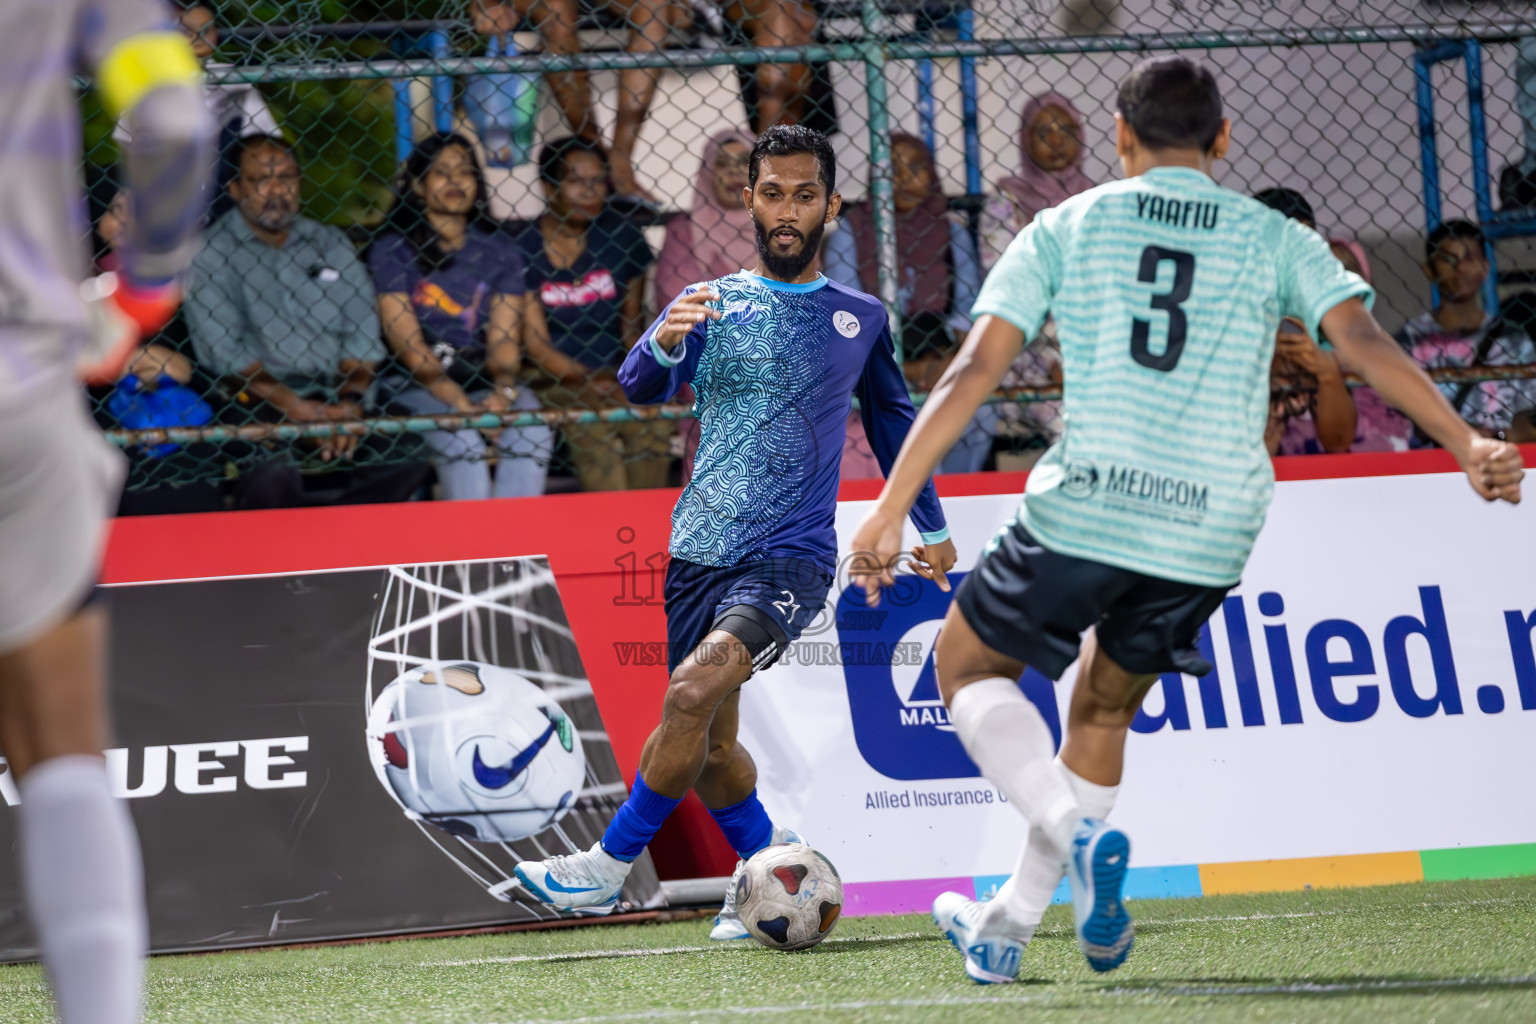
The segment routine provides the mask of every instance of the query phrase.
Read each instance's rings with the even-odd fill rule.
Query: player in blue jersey
[[[702,435],[692,479],[675,507],[665,592],[671,677],[660,724],[646,743],[633,789],[599,843],[586,852],[518,865],[517,876],[534,895],[559,908],[612,906],[632,863],[691,787],[743,860],[773,842],[798,838],[772,823],[755,792],[755,762],[736,740],[740,686],[772,663],[822,611],[836,565],[835,506],[847,418],[855,395],[874,453],[888,470],[914,419],[884,307],[877,299],[832,282],[813,269],[823,230],[840,209],[832,150],[824,135],[800,126],[775,126],[762,134],[751,153],[745,200],[755,219],[759,257],[757,268],[691,287],[675,298],[629,353],[618,375],[631,402],[665,402],[686,382],[694,387]],[[924,481],[911,512],[922,541],[912,548],[915,572],[949,589],[945,574],[956,558],[932,482]],[[734,884],[711,937],[730,940],[747,936],[734,911]]]
[[[1032,471],[1019,513],[998,532],[958,590],[935,647],[938,681],[959,738],[982,771],[1028,819],[1032,829],[1013,875],[989,904],[948,892],[934,902],[934,919],[964,955],[967,974],[981,983],[1014,981],[1024,949],[1064,872],[1071,883],[1079,943],[1094,970],[1112,970],[1126,959],[1134,933],[1120,896],[1130,855],[1128,837],[1104,820],[1117,798],[1128,728],[1152,682],[1163,672],[1209,673],[1196,645],[1200,627],[1239,579],[1270,502],[1274,476],[1263,441],[1276,325],[1294,316],[1457,459],[1480,497],[1518,503],[1523,472],[1517,448],[1471,429],[1372,318],[1370,286],[1343,268],[1318,233],[1212,181],[1209,170],[1228,148],[1229,130],[1213,75],[1183,57],[1142,61],[1119,86],[1116,142],[1126,179],[1086,191],[1039,215],[1011,244],[981,289],[971,335],[923,409],[880,498],[852,541],[862,563],[853,570],[875,602],[900,546],[900,523],[931,470],[959,437],[1027,340],[1052,316],[1063,351],[1066,434]],[[1080,664],[1059,759],[1044,719],[1016,684],[1027,664],[1056,679],[1074,659]]]

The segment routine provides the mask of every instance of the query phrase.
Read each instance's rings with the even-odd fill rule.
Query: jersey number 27
[[[1148,245],[1142,252],[1139,268],[1138,281],[1155,285],[1161,264],[1170,260],[1174,266],[1174,281],[1170,291],[1151,295],[1150,305],[1153,309],[1166,312],[1168,317],[1166,345],[1161,353],[1154,354],[1150,348],[1151,321],[1138,317],[1133,318],[1130,345],[1131,357],[1139,364],[1154,370],[1165,372],[1173,371],[1179,360],[1187,337],[1187,318],[1180,304],[1189,299],[1192,290],[1196,263],[1195,254]]]

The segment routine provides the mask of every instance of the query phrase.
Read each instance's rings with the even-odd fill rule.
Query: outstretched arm
[[[868,573],[854,573],[863,583],[870,604],[877,603],[879,586],[892,584],[895,559],[900,549],[901,523],[941,459],[953,447],[988,396],[996,389],[1024,344],[1024,332],[1014,324],[994,315],[984,315],[975,323],[959,353],[922,406],[888,475],[880,498],[857,531],[851,549],[872,554],[876,564],[866,566]]]
[[[200,190],[208,178],[216,129],[202,99],[201,69],[181,33],[154,29],[162,15],[153,5],[117,4],[96,8],[81,41],[84,70],[95,75],[97,91],[107,112],[128,126],[123,162],[132,214],[122,249],[122,274],[100,276],[83,289],[92,327],[77,369],[87,382],[104,383],[115,379],[132,349],[168,322],[180,301],[179,281],[196,249],[195,230],[204,208]]]
[[[194,233],[203,211],[201,191],[209,176],[217,130],[204,104],[201,87],[202,71],[185,39],[175,31],[146,31],[123,36],[92,54],[87,44],[87,61],[95,72],[98,92],[109,115],[123,118],[129,129],[124,162],[132,208],[123,269],[135,284],[158,286],[168,283],[185,271],[195,251]]]
[[[1379,325],[1359,298],[1350,298],[1330,309],[1322,318],[1322,327],[1345,363],[1353,367],[1388,403],[1410,417],[1431,439],[1454,455],[1475,490],[1488,501],[1501,500],[1519,503],[1523,473],[1520,451],[1512,444],[1482,437],[1461,418],[1430,379]]]
[[[895,360],[892,336],[886,327],[873,345],[856,389],[863,424],[873,452],[883,473],[889,476],[903,444],[912,432],[914,413],[903,375]],[[922,543],[912,549],[917,575],[934,580],[941,590],[948,590],[947,572],[955,565],[956,554],[932,478],[924,481],[911,509],[912,519],[921,533]]]

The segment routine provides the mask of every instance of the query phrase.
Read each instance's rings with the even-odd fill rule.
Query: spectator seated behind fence
[[[745,192],[748,183],[750,154],[755,138],[742,130],[728,130],[712,136],[705,148],[690,208],[672,217],[667,223],[665,240],[656,261],[655,295],[676,296],[692,283],[717,279],[755,265],[757,252],[752,216],[746,205]],[[684,439],[682,484],[689,482],[699,439],[698,421],[691,418],[678,421],[678,432]],[[679,391],[677,402],[691,402],[692,390],[685,385],[687,392]]]
[[[219,128],[219,153],[208,215],[210,219],[216,219],[232,207],[232,202],[226,188],[236,171],[234,150],[239,139],[250,134],[276,135],[280,133],[276,120],[256,86],[248,83],[223,83],[204,86],[204,99]],[[209,63],[220,41],[214,6],[205,0],[176,0],[178,26],[190,43],[194,54],[206,69],[229,66]],[[114,130],[114,139],[120,143],[128,141],[130,137],[126,121],[120,121]]]
[[[538,317],[529,317],[528,355],[555,381],[542,392],[544,405],[570,409],[604,409],[626,404],[615,371],[643,330],[643,285],[645,272],[654,257],[638,226],[607,207],[609,172],[605,153],[599,145],[570,137],[546,143],[539,155],[540,175],[548,210],[516,238],[526,264],[525,283],[541,304],[548,337],[540,333]],[[563,428],[579,480],[585,490],[617,490],[666,486],[670,467],[670,438],[675,428],[670,421],[653,420],[644,422],[567,424]]]
[[[1532,307],[1529,294],[1512,297],[1498,317],[1486,312],[1482,289],[1490,271],[1482,229],[1465,220],[1447,220],[1427,237],[1425,273],[1438,290],[1439,306],[1407,322],[1396,339],[1422,368],[1515,365],[1536,363],[1536,348],[1529,333]],[[1445,382],[1439,386],[1459,414],[1482,433],[1522,443],[1536,441],[1536,379],[1467,383]]]
[[[1286,317],[1279,326],[1271,369],[1270,409],[1265,436],[1270,454],[1298,454],[1348,451],[1356,437],[1357,411],[1344,378],[1344,372],[1330,346],[1313,339],[1298,320]],[[1255,193],[1254,199],[1315,231],[1315,214],[1309,202],[1297,191],[1286,188],[1271,188]],[[1288,450],[1282,444],[1289,437],[1294,447]],[[1307,425],[1290,426],[1295,420],[1305,420]]]
[[[1024,106],[1020,127],[1020,171],[997,182],[997,194],[989,199],[981,213],[979,255],[984,268],[990,269],[1016,235],[1040,212],[1096,185],[1082,170],[1084,129],[1082,117],[1070,101],[1056,92],[1047,92],[1034,97]]]
[[[213,421],[213,411],[201,393],[205,381],[199,379],[187,354],[185,320],[178,314],[159,332],[130,355],[116,381],[106,387],[92,389],[97,418],[104,427],[133,430],[200,426]],[[185,457],[176,457],[185,450],[179,444],[129,445],[130,473],[118,507],[118,515],[155,514],[212,511],[222,508],[222,498],[216,483],[203,479],[192,481],[176,479],[196,469]],[[102,273],[119,271],[121,264],[119,248],[127,236],[131,207],[126,189],[111,192],[96,224],[96,268]],[[205,460],[218,454],[211,444],[195,444],[191,449],[192,460]],[[115,188],[115,174],[108,170],[105,181],[109,189]]]
[[[898,299],[903,319],[903,350],[951,354],[970,326],[969,311],[980,288],[980,269],[972,236],[963,221],[949,212],[928,147],[914,135],[892,133],[893,194],[896,219]],[[828,237],[825,252],[825,275],[846,287],[873,294],[878,292],[876,242],[872,207],[867,203],[847,209],[837,230]],[[940,473],[975,471],[990,450],[991,434],[978,441],[972,429],[940,467]],[[854,449],[868,448],[856,413],[849,418],[849,445]],[[996,418],[989,408],[971,426]]]
[[[897,258],[898,301],[903,318],[932,313],[941,319],[927,319],[934,329],[961,338],[970,327],[969,311],[980,288],[980,269],[973,240],[963,220],[949,212],[929,150],[918,137],[897,133],[892,135],[892,158]],[[876,239],[872,205],[863,203],[844,212],[839,229],[827,238],[824,269],[828,277],[847,287],[873,294],[878,292]]]
[[[342,231],[299,216],[301,170],[290,146],[278,136],[246,136],[237,146],[238,172],[228,187],[237,209],[207,230],[202,250],[193,263],[186,304],[191,339],[200,365],[220,378],[233,395],[232,419],[316,423],[353,420],[364,414],[375,366],[383,355],[371,279]],[[411,497],[427,474],[424,466],[407,464],[340,467],[390,441],[344,434],[301,442],[296,453],[320,462],[328,472],[304,474],[280,451],[242,476],[235,488],[237,505],[247,508],[396,501]]]
[[[556,55],[575,54],[581,49],[576,27],[581,15],[580,0],[472,0],[471,13],[476,31],[497,36],[511,31],[529,15],[543,37],[547,51]],[[635,178],[634,152],[661,75],[659,67],[620,70],[612,155],[612,179],[617,194],[655,203],[655,198]],[[812,43],[818,19],[807,0],[733,0],[720,4],[723,14],[742,28],[754,47],[801,46]],[[797,123],[804,117],[813,74],[807,65],[762,64],[755,69],[756,121],[759,129],[778,123]],[[684,0],[592,0],[592,7],[607,7],[624,16],[629,29],[628,52],[647,53],[662,50],[671,31],[691,25],[695,6]],[[589,141],[598,141],[587,72],[579,71],[548,74],[547,81],[574,134]]]
[[[378,295],[378,312],[385,337],[398,363],[412,376],[410,382],[385,380],[400,411],[418,414],[529,411],[540,408],[534,391],[517,387],[527,307],[542,319],[538,303],[526,301],[523,258],[514,240],[489,216],[484,174],[469,142],[455,134],[436,134],[417,144],[405,164],[385,230],[369,249],[368,260]],[[542,495],[554,432],[541,425],[500,430],[493,449],[497,459],[494,486],[487,462],[487,440],[478,429],[428,432],[423,438],[434,454],[442,496],[447,500]]]
[[[1366,385],[1350,389],[1357,411],[1356,437],[1349,450],[1356,453],[1367,452],[1402,451],[1410,448],[1414,430],[1412,422],[1389,406],[1374,389]],[[1360,242],[1350,238],[1337,237],[1329,239],[1330,249],[1345,267],[1370,284],[1373,278],[1369,257]],[[1302,431],[1311,427],[1310,421],[1293,420],[1288,425],[1286,437],[1281,442],[1281,451],[1296,450],[1297,439],[1290,435],[1292,430]],[[1341,360],[1341,367],[1347,374],[1351,368]],[[1303,432],[1299,438],[1304,446],[1307,437]]]

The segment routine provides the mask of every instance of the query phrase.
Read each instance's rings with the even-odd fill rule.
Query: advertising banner
[[[509,559],[113,586],[111,658],[117,747],[108,752],[109,775],[131,808],[143,844],[153,949],[204,950],[267,943],[544,920],[557,916],[511,886],[515,861],[586,848],[596,840],[627,793],[549,563],[542,556]],[[14,873],[15,814],[0,807],[0,959],[23,959],[34,954]],[[660,899],[649,859],[638,862],[623,898],[640,907]],[[9,773],[2,773],[0,803],[13,807],[19,798]]]
[[[1536,792],[1495,783],[1536,774],[1536,508],[1484,505],[1456,473],[1282,482],[1246,574],[1200,636],[1214,672],[1200,679],[1170,673],[1155,684],[1130,736],[1125,779],[1114,816],[1133,839],[1133,897],[1535,871]],[[743,690],[741,728],[761,772],[759,791],[772,813],[827,853],[849,884],[849,912],[919,910],[944,888],[985,894],[1011,872],[1027,823],[974,768],[950,725],[935,682],[932,648],[951,596],[909,577],[872,610],[843,573],[822,619],[780,663]],[[953,583],[973,568],[987,539],[1016,509],[1016,495],[982,495],[943,502],[961,555]],[[1028,671],[1020,683],[1059,737],[1075,666],[1057,684]],[[836,524],[845,547],[866,505],[844,502]]]

